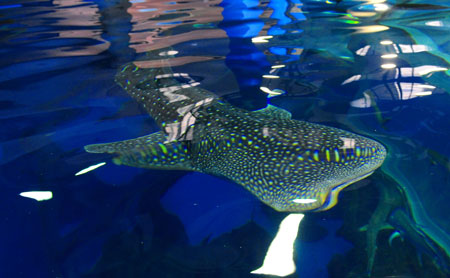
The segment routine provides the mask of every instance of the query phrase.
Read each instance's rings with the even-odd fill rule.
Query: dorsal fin
[[[259,110],[253,111],[250,113],[262,116],[266,116],[271,118],[282,119],[291,119],[291,115],[292,116],[290,112],[284,109],[268,104],[267,107],[264,108]]]

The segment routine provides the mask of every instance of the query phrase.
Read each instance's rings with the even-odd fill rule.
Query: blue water
[[[190,79],[236,106],[250,110],[266,107],[268,91],[277,94],[270,102],[291,112],[294,118],[341,128],[378,140],[388,148],[388,156],[383,166],[368,178],[355,184],[340,194],[338,205],[328,211],[307,213],[300,226],[294,250],[294,259],[297,271],[289,277],[450,277],[450,110],[450,6],[448,1],[252,1],[240,0],[186,1],[106,0],[102,1],[62,0],[1,1],[0,6],[0,189],[0,277],[259,277],[249,273],[262,265],[267,249],[286,213],[280,213],[264,205],[243,188],[228,181],[203,174],[178,171],[147,170],[115,165],[106,156],[86,153],[83,148],[87,144],[127,139],[155,132],[158,128],[143,108],[128,96],[114,81],[117,70],[127,62],[144,59],[147,52],[171,48],[171,55],[161,51],[161,59],[169,57],[174,72],[187,73]],[[52,191],[52,198],[40,201],[18,195],[30,191]],[[102,162],[106,164],[88,173],[76,175],[80,170]]]

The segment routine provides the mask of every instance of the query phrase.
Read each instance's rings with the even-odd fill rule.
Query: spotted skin
[[[381,165],[386,155],[386,149],[376,141],[340,129],[302,121],[292,120],[289,112],[270,105],[264,109],[256,111],[247,111],[230,105],[211,93],[198,87],[193,83],[182,85],[175,80],[181,76],[171,73],[167,68],[141,69],[130,63],[119,73],[116,80],[133,98],[142,103],[149,113],[160,127],[161,131],[144,137],[118,142],[90,145],[85,147],[88,152],[117,154],[115,163],[138,167],[168,169],[181,169],[197,171],[227,178],[244,187],[266,204],[279,211],[300,212],[329,209],[336,204],[338,194],[346,186],[368,175]]]

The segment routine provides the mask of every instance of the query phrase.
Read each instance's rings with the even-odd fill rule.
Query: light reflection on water
[[[159,49],[186,42],[209,39],[226,38],[226,33],[222,30],[214,27],[222,20],[222,9],[219,5],[221,1],[184,1],[179,3],[163,1],[153,1],[149,2],[133,2],[131,7],[126,11],[132,16],[131,20],[133,27],[130,33],[130,46],[134,48],[138,54],[152,50]]]
[[[447,1],[399,3],[380,1],[179,1],[54,1],[50,3],[41,1],[11,1],[0,6],[2,24],[0,74],[0,123],[5,131],[0,135],[0,180],[5,189],[2,214],[3,219],[16,218],[17,224],[4,220],[5,250],[32,250],[24,260],[32,262],[35,255],[46,248],[31,242],[49,242],[52,264],[40,258],[42,277],[52,272],[74,277],[87,273],[108,273],[108,264],[118,261],[127,267],[137,267],[139,259],[126,262],[119,255],[108,261],[104,251],[115,244],[114,237],[122,233],[128,246],[142,241],[142,257],[161,256],[161,261],[150,261],[148,270],[141,266],[141,273],[161,273],[151,268],[154,263],[169,271],[171,264],[179,266],[178,275],[187,277],[198,269],[221,273],[248,273],[260,265],[267,247],[253,248],[260,242],[254,238],[244,253],[239,246],[233,246],[228,234],[199,251],[199,258],[192,258],[187,266],[177,254],[163,251],[175,249],[184,254],[192,254],[192,247],[183,241],[183,226],[177,223],[177,217],[166,213],[157,203],[167,186],[176,183],[181,173],[146,172],[106,165],[75,179],[74,174],[105,159],[83,154],[82,146],[96,138],[100,141],[111,141],[150,133],[156,128],[113,82],[118,67],[135,59],[140,67],[149,68],[171,65],[181,73],[189,73],[189,82],[196,82],[241,107],[254,110],[264,105],[267,93],[274,97],[270,101],[289,110],[295,118],[332,125],[357,132],[379,140],[389,148],[389,156],[382,170],[383,178],[372,178],[369,188],[341,194],[347,196],[334,211],[305,216],[305,220],[336,217],[342,220],[346,229],[341,238],[330,241],[342,249],[328,247],[329,255],[342,253],[340,263],[351,264],[356,258],[344,254],[353,238],[360,237],[359,228],[367,224],[367,239],[351,242],[366,258],[344,273],[327,271],[328,258],[316,264],[308,264],[303,252],[297,255],[298,275],[306,277],[315,271],[329,277],[349,277],[355,273],[363,275],[371,262],[373,275],[412,274],[421,277],[445,277],[435,269],[448,267],[450,250],[448,215],[450,142],[448,97],[450,92],[448,34],[450,26]],[[377,245],[376,235],[382,225],[387,223],[400,231],[406,243],[400,246],[426,255],[420,273],[403,265],[405,260],[419,260],[403,257],[403,263],[393,264],[387,260],[398,255],[392,246]],[[251,218],[256,226],[244,226],[255,234],[273,238],[281,216],[240,204],[247,209],[257,211]],[[381,188],[397,188],[401,193],[389,215],[378,214],[391,200],[381,199],[377,210],[365,207],[362,202],[380,198],[373,189],[375,185]],[[214,234],[220,234],[220,228],[212,219],[237,210],[228,208],[184,217],[198,220]],[[53,199],[37,204],[26,203],[18,194],[23,191],[48,191],[54,192]],[[325,239],[320,237],[313,242],[299,241],[297,249],[314,254]],[[26,218],[31,232],[42,225],[39,218],[27,218],[27,213],[40,214],[45,221],[42,233],[27,233],[27,229],[18,228]],[[19,262],[13,262],[3,277],[18,277]],[[159,57],[145,57],[146,52],[162,49]],[[227,258],[221,253],[220,245],[231,245]],[[389,255],[385,260],[372,251],[375,247]],[[248,215],[238,221],[236,230],[250,219]],[[173,238],[165,238],[164,231],[175,230]],[[228,202],[215,196],[218,207]],[[206,189],[198,189],[196,197],[213,198],[200,194]],[[208,234],[195,231],[208,242]],[[236,194],[246,203],[250,197]],[[138,240],[136,229],[145,232]],[[152,240],[162,238],[165,246]],[[122,134],[127,127],[130,134]]]

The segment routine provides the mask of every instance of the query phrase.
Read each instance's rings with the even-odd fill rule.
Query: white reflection
[[[383,64],[382,63],[381,68],[386,69],[392,69],[396,67],[396,64],[390,63],[386,63],[388,64]]]
[[[187,73],[170,73],[172,74],[168,74],[158,75],[154,79],[159,79],[175,77],[181,77],[189,80],[187,84],[176,85],[167,87],[159,88],[158,90],[163,93],[164,96],[168,99],[169,103],[182,101],[190,98],[183,94],[183,92],[179,93],[174,93],[179,90],[197,86],[201,84],[200,83],[191,78]]]
[[[144,9],[139,9],[138,12],[148,12],[157,11],[157,9],[155,8],[146,8]]]
[[[53,195],[51,191],[30,191],[26,192],[23,192],[19,194],[20,196],[29,198],[34,199],[38,201],[41,201],[48,200],[52,199]]]
[[[76,173],[75,176],[78,176],[86,173],[96,169],[106,164],[106,162],[103,162],[96,164],[88,167]]]
[[[366,92],[363,93],[364,97],[363,98],[357,99],[350,102],[350,104],[352,107],[361,108],[368,108],[372,106],[372,101],[370,95]]]
[[[392,59],[398,57],[398,55],[393,53],[389,54],[387,54],[381,55],[381,58],[386,59]]]
[[[386,46],[392,46],[392,47],[396,53],[415,53],[424,52],[432,50],[429,46],[420,44],[394,44],[392,41],[388,40],[384,40],[379,42],[381,43],[379,44]],[[371,47],[370,45],[367,45],[357,50],[355,53],[360,56],[366,56]],[[392,53],[393,54],[386,54],[382,55],[382,58],[393,58],[397,57],[397,55]]]
[[[423,52],[431,50],[431,48],[430,47],[426,45],[414,44],[413,45],[407,44],[398,44],[402,53],[414,53]]]
[[[160,56],[172,56],[178,54],[178,51],[174,50],[170,50],[168,51],[164,51],[159,53]]]
[[[293,258],[294,250],[294,243],[297,236],[300,223],[304,216],[304,214],[296,214],[292,213],[285,217],[281,223],[278,231],[267,252],[262,266],[250,273],[255,274],[261,274],[278,276],[283,277],[291,274],[295,272],[296,268]]]
[[[357,81],[361,79],[361,75],[355,75],[345,80],[341,85],[344,85],[352,82]]]
[[[391,82],[376,86],[372,88],[368,91],[364,92],[364,98],[357,99],[351,102],[351,106],[359,108],[366,108],[370,106],[370,105],[374,106],[377,100],[409,100],[413,98],[420,97],[425,97],[434,94],[436,87],[428,84],[424,84],[411,82]]]
[[[390,7],[386,4],[374,4],[375,11],[385,11],[389,9]]]
[[[404,67],[400,68],[400,72],[403,77],[413,77],[413,76],[417,77],[425,75],[434,72],[442,71],[446,71],[448,69],[446,68],[430,65],[423,65],[425,66],[413,67],[415,68],[409,67]]]
[[[357,50],[356,53],[357,55],[364,56],[366,55],[368,51],[371,47],[370,45],[366,45],[366,46]]]
[[[393,42],[389,40],[384,40],[379,42],[381,43],[379,44],[385,45],[389,45],[393,44]]]
[[[286,66],[284,65],[275,65],[270,68],[276,69],[277,68],[282,68]]]
[[[279,76],[273,75],[264,75],[261,77],[270,79],[274,79],[281,78]]]
[[[269,41],[267,40],[273,38],[273,36],[258,36],[260,37],[256,37],[252,38],[252,42],[255,43],[265,43]]]
[[[180,116],[183,116],[183,118],[179,123],[179,121],[171,123],[166,124],[165,129],[167,136],[167,142],[172,142],[177,140],[180,141],[189,141],[193,139],[193,129],[189,128],[195,124],[196,120],[194,113],[203,106],[209,105],[215,98],[209,97],[211,98],[206,98],[194,104],[190,104],[176,109]]]
[[[424,84],[420,84],[404,82],[400,82],[399,85],[395,84],[395,87],[397,91],[399,99],[406,100],[418,97],[427,96],[432,94],[432,90],[436,87],[430,85]]]
[[[308,204],[313,203],[317,201],[317,199],[294,199],[293,201],[294,203],[303,204]]]
[[[389,29],[389,27],[382,25],[370,25],[366,26],[359,26],[354,28],[358,30],[354,33],[370,33],[381,32]]]
[[[415,67],[415,68],[418,72],[419,75],[424,75],[428,74],[432,72],[442,71],[446,71],[448,69],[446,68],[435,66],[429,65],[425,65],[423,66]]]
[[[415,92],[415,94],[413,95],[418,96],[427,96],[432,94],[432,91],[425,91],[421,92]]]
[[[265,87],[260,87],[260,90],[264,92],[265,93],[269,94],[269,97],[275,96],[283,94],[283,91],[275,89],[276,90],[270,90],[269,88]]]
[[[441,21],[429,21],[425,23],[425,25],[430,26],[436,27],[440,27],[444,26],[443,22]]]
[[[435,89],[436,87],[431,85],[425,84],[417,84],[416,87],[426,89]]]
[[[355,139],[351,138],[341,137],[339,138],[343,141],[343,145],[340,147],[338,148],[343,149],[351,149],[355,148],[356,143]]]

